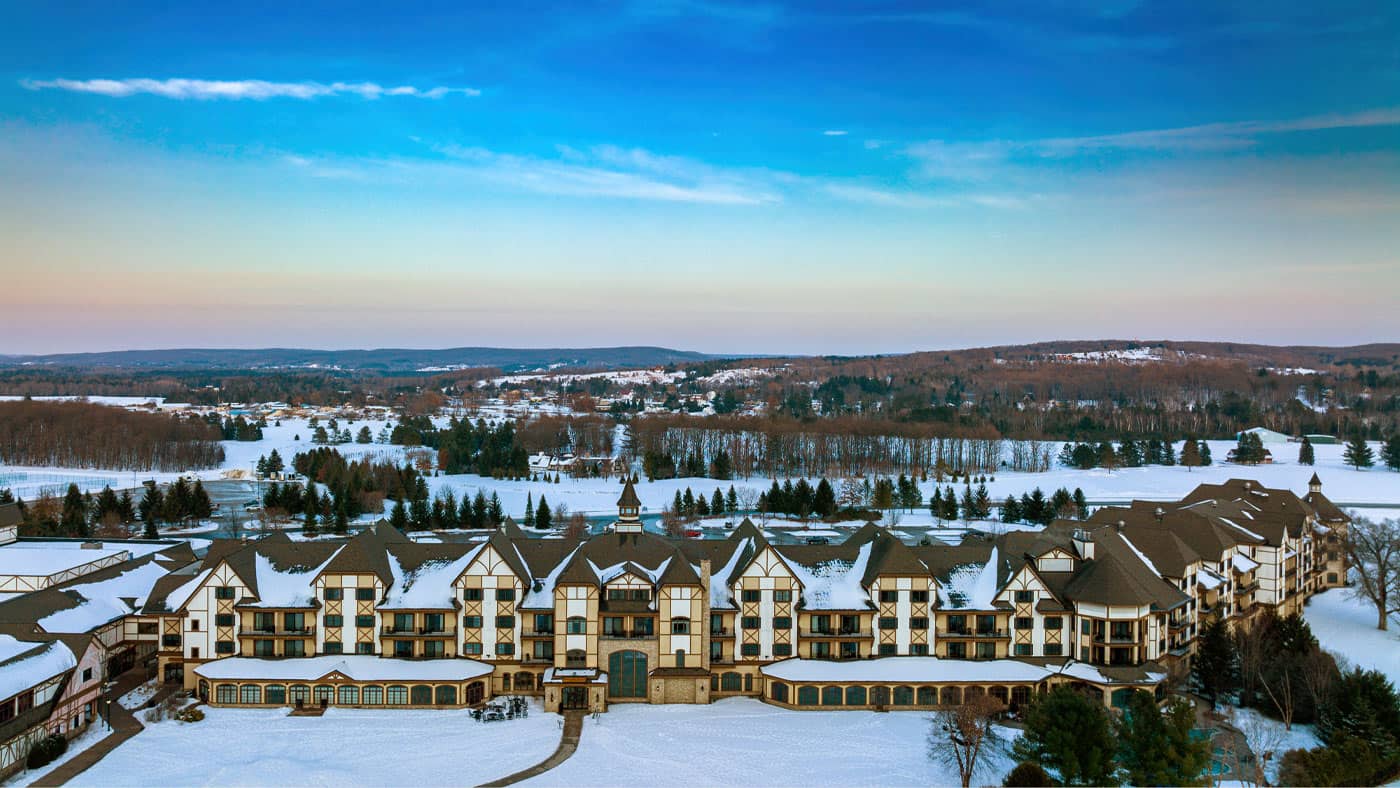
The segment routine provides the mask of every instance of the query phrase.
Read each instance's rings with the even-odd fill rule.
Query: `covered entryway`
[[[565,687],[562,689],[561,710],[565,711],[576,710],[587,710],[589,707],[588,696],[588,689],[585,687]]]
[[[648,661],[647,655],[641,651],[617,651],[609,656],[609,696],[617,698],[647,698]]]

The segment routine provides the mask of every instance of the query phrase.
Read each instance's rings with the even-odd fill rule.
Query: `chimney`
[[[1155,509],[1154,514],[1156,520],[1160,523],[1164,518],[1165,513],[1163,508],[1159,506]]]
[[[1122,533],[1125,526],[1125,522],[1121,519],[1116,522],[1115,526],[1118,533]]]

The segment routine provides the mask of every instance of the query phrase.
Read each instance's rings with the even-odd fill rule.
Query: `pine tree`
[[[934,490],[929,502],[929,508],[931,513],[936,520],[942,521],[944,510],[941,490],[936,484]]]
[[[965,486],[964,490],[961,497],[961,513],[964,520],[971,520],[976,518],[976,506],[973,497],[972,491],[970,486]]]
[[[1140,467],[1143,463],[1142,449],[1138,442],[1131,438],[1123,440],[1120,445],[1119,454],[1122,465],[1126,467]]]
[[[812,508],[813,512],[819,517],[824,518],[832,516],[836,510],[835,492],[827,479],[823,477],[819,481],[814,493]],[[918,491],[916,486],[913,492],[917,501]]]
[[[1118,737],[1121,745],[1119,759],[1130,785],[1150,786],[1157,785],[1200,785],[1210,763],[1211,751],[1208,740],[1197,740],[1192,737],[1196,714],[1189,702],[1179,698],[1160,711],[1152,694],[1141,690],[1133,690],[1121,723],[1118,727]]]
[[[1086,497],[1081,488],[1076,487],[1072,496],[1072,500],[1076,510],[1077,519],[1083,520],[1087,520],[1089,516],[1089,508]]]
[[[161,521],[164,508],[163,495],[157,486],[151,484],[146,490],[138,507],[139,518],[146,524],[148,530],[153,530],[157,523]]]
[[[684,517],[692,517],[695,513],[695,499],[691,488],[687,487],[681,499],[682,505],[680,514]]]
[[[333,528],[335,533],[340,534],[344,534],[348,532],[348,514],[343,500],[335,507],[334,523]]]
[[[1118,743],[1113,734],[1111,720],[1103,704],[1067,685],[1058,685],[1047,694],[1038,696],[1023,709],[1025,732],[1015,743],[1013,749],[1017,758],[1038,763],[1057,772],[1064,785],[1117,785],[1113,777],[1117,767],[1115,759]]]
[[[1018,500],[1012,495],[1008,494],[1001,507],[1000,516],[1001,522],[1009,524],[1020,522],[1022,516]]]
[[[710,507],[706,497],[703,494],[696,497],[694,508],[695,516],[704,517],[710,515]]]
[[[1356,469],[1369,468],[1374,465],[1374,456],[1372,450],[1362,435],[1358,432],[1348,442],[1345,447],[1343,456],[1345,464],[1351,465]]]
[[[716,488],[711,498],[710,507],[711,512],[716,515],[722,515],[725,511],[725,503],[724,496],[720,489]]]
[[[267,469],[270,474],[277,474],[282,472],[285,468],[284,461],[276,449],[273,449],[268,456]]]
[[[737,493],[735,487],[731,484],[728,489],[726,496],[726,507],[729,512],[734,513],[739,511],[739,502]]]
[[[974,506],[974,515],[973,519],[988,519],[991,515],[991,503],[989,493],[985,484],[980,481],[973,498]]]
[[[488,502],[482,490],[479,488],[472,502],[471,521],[471,527],[477,529],[482,529],[488,526],[490,515],[490,510]]]
[[[373,439],[368,425],[364,425],[359,430],[356,437],[356,442],[359,444],[368,444],[372,443]]]
[[[1191,664],[1193,678],[1200,692],[1211,700],[1214,705],[1221,696],[1232,692],[1238,685],[1238,664],[1234,641],[1229,628],[1223,617],[1219,617],[1201,627],[1196,657]]]
[[[534,527],[535,523],[535,516],[532,498],[532,494],[527,492],[527,503],[525,509],[523,524],[526,527]]]
[[[1385,465],[1389,470],[1400,471],[1400,432],[1391,435],[1384,443],[1381,454]]]
[[[552,514],[544,494],[542,494],[540,501],[535,514],[534,526],[539,529],[550,529],[552,522]]]
[[[389,522],[391,526],[400,531],[406,531],[409,524],[408,513],[402,498],[397,498],[391,511]]]
[[[491,527],[499,527],[504,521],[503,507],[496,492],[493,491],[488,504],[488,517]],[[542,496],[541,504],[545,503]],[[538,511],[537,513],[537,525],[538,523]]]
[[[1212,459],[1211,450],[1208,441],[1204,440],[1199,441],[1201,464],[1203,467],[1212,465],[1213,460]]]
[[[1201,460],[1199,446],[1193,438],[1188,437],[1184,443],[1180,458],[1180,465],[1187,467],[1188,471],[1201,465]]]
[[[83,497],[76,484],[69,484],[62,507],[60,522],[61,531],[65,536],[74,537],[88,537],[88,517],[87,508]]]
[[[943,499],[944,519],[950,521],[954,521],[959,519],[960,511],[955,490],[950,484],[945,491]]]
[[[1309,439],[1304,435],[1299,448],[1298,461],[1299,465],[1313,466],[1315,462],[1314,448]]]

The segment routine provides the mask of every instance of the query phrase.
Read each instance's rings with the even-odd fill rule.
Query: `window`
[[[844,705],[853,706],[862,706],[867,704],[867,697],[866,688],[861,686],[850,686],[845,689]]]
[[[366,686],[362,688],[361,699],[362,704],[367,705],[381,705],[384,701],[384,691],[382,687],[373,685],[371,686]]]
[[[675,663],[677,668],[685,668],[685,658],[686,652],[682,649],[678,649],[675,653]]]
[[[566,633],[571,634],[584,634],[587,630],[587,621],[584,617],[578,616],[566,618]]]
[[[436,705],[456,705],[456,687],[451,685],[440,685],[435,688],[435,701]],[[530,674],[520,674],[526,676]]]
[[[231,684],[218,684],[215,689],[216,702],[222,704],[232,704],[237,702],[237,689],[235,685]]]
[[[479,601],[483,599],[483,590],[480,588],[465,588],[463,592],[464,601]]]
[[[883,603],[892,603],[898,601],[898,591],[894,590],[881,590],[879,594],[879,601]]]
[[[1044,655],[1049,656],[1061,656],[1063,652],[1063,648],[1062,644],[1056,643],[1052,644],[1048,643],[1043,646]]]
[[[975,644],[975,656],[979,659],[991,659],[996,658],[996,644],[993,642],[979,642]]]
[[[299,640],[289,640],[284,643],[284,656],[293,657],[300,657],[305,656],[305,641]]]
[[[309,702],[310,698],[310,686],[301,684],[289,686],[289,700],[294,704],[298,702],[305,703]]]
[[[759,602],[761,599],[761,591],[757,590],[747,589],[742,591],[741,598],[743,602]]]
[[[235,622],[235,616],[230,613],[222,613],[220,614],[216,614],[215,619],[216,626],[221,627],[233,627]]]
[[[1081,620],[1081,634],[1085,636],[1091,635],[1091,622],[1087,619],[1083,619],[1085,620]]]
[[[136,631],[138,635],[154,635],[158,634],[158,624],[155,622],[138,622],[136,626]]]
[[[853,642],[840,642],[840,657],[843,659],[850,659],[859,657],[859,643]]]
[[[753,681],[753,674],[744,674],[744,692],[754,692]]]
[[[338,694],[337,703],[341,705],[358,705],[359,701],[359,688],[352,685],[343,685],[338,688]]]
[[[860,617],[856,615],[842,615],[840,619],[840,633],[845,634],[852,634],[859,633],[861,629]]]
[[[372,615],[355,615],[355,626],[363,628],[372,628],[375,624],[375,617]]]
[[[275,641],[267,639],[255,640],[253,644],[253,652],[255,657],[270,657],[275,656]]]
[[[391,685],[386,688],[386,703],[392,705],[406,705],[408,702],[408,687],[400,685]]]
[[[735,672],[726,672],[720,676],[720,690],[726,692],[738,692],[742,690],[741,675]]]
[[[356,588],[356,599],[360,601],[375,601],[375,589],[371,587],[369,588]]]
[[[603,618],[603,634],[609,636],[626,636],[625,618],[618,616],[611,616]]]
[[[1033,629],[1034,622],[1032,617],[1024,616],[1019,616],[1015,618],[1015,628],[1018,630],[1028,630]]]
[[[782,603],[791,602],[792,596],[792,592],[789,590],[774,590],[774,601]]]
[[[93,672],[92,668],[84,668],[82,675],[82,682],[86,683],[91,681],[93,676]]]
[[[191,654],[191,658],[196,659],[200,659],[200,647],[192,647],[190,650]]]
[[[497,643],[495,653],[499,656],[512,656],[515,652],[515,647],[513,643]]]
[[[252,684],[245,684],[240,687],[239,702],[243,704],[257,704],[261,703],[261,689],[258,685]]]
[[[645,618],[639,617],[632,620],[634,635],[641,636],[651,636],[654,632],[654,628],[655,620],[651,618]]]
[[[322,653],[330,655],[338,655],[343,653],[343,644],[338,641],[328,641],[324,644]]]
[[[746,643],[741,645],[741,655],[747,657],[757,657],[760,653],[760,645],[756,643]]]
[[[967,659],[966,643],[961,642],[947,643],[947,657],[951,659]]]
[[[392,632],[400,632],[411,633],[414,628],[414,615],[411,613],[395,613],[393,616]]]
[[[199,619],[191,619],[189,623],[190,623],[190,630],[193,632],[197,632],[201,630],[201,625]]]
[[[910,644],[910,654],[914,656],[929,656],[929,646],[925,643]]]
[[[813,641],[810,646],[811,652],[811,657],[815,659],[829,659],[831,655],[831,643],[824,641]]]
[[[789,687],[784,683],[779,682],[773,684],[771,689],[772,697],[775,701],[786,703],[789,697]]]
[[[976,618],[976,626],[978,634],[987,633],[995,633],[997,629],[996,619],[995,615],[978,615]]]
[[[812,632],[817,633],[830,633],[830,615],[813,615],[810,619],[810,624]]]
[[[432,705],[432,687],[425,685],[413,685],[410,691],[411,705]]]
[[[949,615],[947,621],[948,631],[954,633],[966,633],[967,629],[967,625],[966,616],[961,614]]]
[[[275,618],[275,614],[265,612],[253,613],[253,627],[255,631],[262,632],[274,632],[276,629]]]
[[[323,623],[326,628],[341,628],[343,625],[343,615],[325,615],[323,618]]]
[[[791,629],[792,621],[791,617],[783,616],[778,616],[773,618],[773,628],[778,629]]]
[[[827,686],[822,688],[821,695],[821,705],[826,706],[838,706],[842,705],[843,695],[843,689],[839,686]]]
[[[879,618],[879,629],[894,629],[898,628],[898,621],[897,617],[883,616]]]
[[[464,617],[464,627],[469,628],[481,628],[483,620],[481,615],[469,615]]]
[[[761,625],[761,619],[757,616],[743,616],[741,619],[741,626],[746,629],[758,629]]]
[[[356,645],[355,653],[361,655],[374,655],[374,642],[358,642]]]
[[[930,594],[928,590],[915,590],[911,592],[911,599],[913,603],[927,603],[930,599]]]
[[[533,642],[533,651],[532,658],[539,660],[552,660],[554,655],[553,642],[548,640],[538,640]]]
[[[893,694],[893,704],[897,706],[904,706],[913,705],[914,699],[914,692],[912,687],[902,685],[894,687]]]
[[[496,590],[496,597],[497,601],[514,601],[516,594],[514,588],[504,588]]]
[[[220,654],[234,654],[235,648],[233,641],[223,640],[215,642],[215,653]]]
[[[550,614],[535,614],[534,619],[534,631],[537,633],[552,634],[554,630],[553,616]]]
[[[673,634],[689,634],[690,628],[690,622],[688,618],[674,618],[671,623],[671,630]]]
[[[710,623],[710,629],[711,633],[721,633],[724,631],[722,614],[711,614]]]
[[[802,706],[813,705],[818,705],[819,701],[819,696],[817,687],[813,686],[802,686],[798,688],[797,697],[797,703]]]
[[[495,624],[496,628],[505,629],[513,629],[515,622],[515,617],[512,615],[498,615],[495,619]]]
[[[775,657],[790,657],[792,653],[792,648],[791,644],[785,643],[779,643],[773,645],[773,652]]]
[[[469,655],[482,655],[482,644],[479,642],[466,642],[464,645],[463,653]]]
[[[284,625],[287,631],[292,632],[305,632],[305,619],[303,613],[286,613],[284,616]]]
[[[896,644],[890,643],[883,643],[879,645],[878,652],[880,656],[895,656],[897,653],[897,649]]]
[[[343,599],[343,589],[339,587],[326,587],[323,592],[323,598],[328,601],[338,601]]]
[[[1050,617],[1046,617],[1043,621],[1043,628],[1047,630],[1059,630],[1063,628],[1063,619],[1059,616],[1052,616]]]
[[[926,630],[929,625],[929,621],[927,617],[923,617],[912,617],[910,620],[910,625],[911,629],[920,630]]]
[[[266,685],[264,692],[264,702],[271,705],[282,705],[286,703],[286,689],[285,685],[276,684]]]
[[[33,690],[27,690],[16,697],[17,706],[17,712],[21,713],[32,708],[34,703],[34,697]]]
[[[412,658],[414,655],[413,641],[405,640],[397,640],[392,642],[393,646],[393,656],[397,658]]]
[[[235,598],[235,589],[230,586],[217,586],[215,589],[215,598],[221,600],[230,600]]]
[[[1026,604],[1034,602],[1034,592],[1029,590],[1017,590],[1014,594],[1014,601],[1017,603]]]
[[[1033,648],[1031,644],[1016,644],[1014,648],[1014,652],[1016,656],[1033,656]]]

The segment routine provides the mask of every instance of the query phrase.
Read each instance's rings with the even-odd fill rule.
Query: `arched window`
[[[327,685],[316,685],[313,689],[313,699],[316,704],[327,703],[333,702],[334,698],[334,687]]]
[[[721,689],[725,692],[738,692],[742,690],[741,676],[739,673],[730,671],[721,675]]]
[[[534,689],[534,674],[527,672],[516,673],[514,679],[515,690],[530,691]]]
[[[237,689],[236,685],[230,684],[218,684],[215,689],[216,702],[222,704],[232,704],[237,702]]]
[[[410,705],[421,706],[432,705],[433,701],[432,687],[425,685],[413,685],[410,692]]]
[[[888,706],[890,703],[890,689],[886,686],[877,686],[872,689],[871,694],[872,704],[879,706]]]
[[[579,649],[572,649],[567,651],[565,655],[566,667],[584,667],[586,664],[586,651]]]
[[[897,706],[905,706],[913,704],[914,696],[913,687],[901,685],[894,688],[893,695],[893,704]]]
[[[917,694],[917,705],[924,706],[932,706],[937,705],[937,693],[934,687],[927,686],[918,687]]]
[[[208,681],[201,679],[198,683],[198,696],[207,702],[209,698],[209,685]]]
[[[341,705],[359,705],[359,687],[352,685],[343,685],[338,688],[338,698],[337,703]]]
[[[587,630],[587,618],[580,616],[575,616],[566,618],[566,634],[586,634]]]
[[[1014,709],[1018,709],[1026,704],[1030,702],[1030,688],[1025,686],[1012,687],[1011,694],[1011,704]]]
[[[261,703],[261,686],[254,684],[243,684],[240,688],[240,698],[239,702],[243,704],[254,705]]]
[[[941,689],[941,705],[948,706],[955,706],[962,704],[962,695],[961,688],[956,686],[946,686]]]
[[[784,683],[776,682],[772,684],[771,691],[773,700],[784,703],[788,702],[789,696],[789,687]]]
[[[438,685],[435,690],[435,701],[437,705],[456,705],[457,701],[457,688],[453,685]]]
[[[372,685],[363,687],[361,701],[365,705],[381,705],[384,701],[384,692],[382,687],[375,685]]]
[[[408,688],[402,685],[389,685],[386,690],[386,702],[391,705],[406,705],[409,699]]]
[[[861,686],[851,686],[846,688],[845,693],[845,705],[850,706],[863,706],[867,704],[867,692],[865,687]]]
[[[826,706],[838,706],[842,705],[843,697],[843,689],[839,686],[830,685],[822,688],[821,695],[821,705]]]
[[[293,704],[300,702],[304,704],[310,702],[310,686],[301,684],[297,684],[289,686],[289,701]]]
[[[817,686],[799,686],[797,694],[797,704],[801,706],[817,705],[819,697]]]
[[[507,692],[511,690],[512,686],[512,675],[507,673],[501,675],[501,688],[503,692]]]
[[[744,692],[753,692],[753,684],[754,676],[750,673],[744,674]]]
[[[994,698],[1004,704],[1008,701],[1008,693],[1006,687],[1002,686],[994,686],[990,688],[989,694]]]
[[[973,699],[985,695],[985,688],[979,685],[973,685],[966,688],[965,695],[969,702]]]
[[[271,705],[282,705],[286,704],[286,689],[285,685],[277,684],[271,684],[264,687],[264,703]]]

